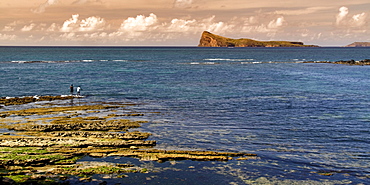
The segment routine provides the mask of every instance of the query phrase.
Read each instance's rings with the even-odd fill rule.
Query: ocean
[[[158,149],[227,151],[255,153],[259,157],[253,160],[220,162],[183,161],[159,163],[127,158],[115,158],[109,157],[96,159],[85,156],[82,161],[130,162],[156,170],[147,174],[128,174],[127,178],[120,179],[99,175],[94,176],[113,184],[310,184],[370,184],[370,66],[354,66],[325,63],[304,63],[310,61],[362,60],[370,58],[370,48],[209,48],[187,47],[0,47],[0,97],[18,97],[23,96],[68,94],[70,85],[81,86],[84,98],[79,101],[109,101],[138,103],[130,108],[146,115],[135,119],[148,120],[137,130],[153,133],[149,140],[156,140]]]

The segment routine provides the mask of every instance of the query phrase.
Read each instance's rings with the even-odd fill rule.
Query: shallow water
[[[370,117],[369,106],[370,66],[351,66],[302,62],[311,61],[363,60],[370,57],[370,48],[176,48],[153,48],[45,47],[0,47],[0,96],[60,95],[69,93],[69,85],[82,86],[82,92],[86,97],[83,101],[111,101],[143,103],[130,109],[147,113],[143,118],[150,121],[139,129],[154,134],[150,139],[157,140],[157,148],[170,149],[230,151],[256,153],[260,158],[256,160],[220,162],[181,162],[177,164],[149,162],[139,162],[141,166],[150,164],[152,168],[159,168],[158,172],[146,174],[129,174],[129,178],[110,180],[126,184],[168,182],[165,180],[188,183],[203,178],[225,179],[225,183],[244,184],[266,184],[274,182],[285,184],[319,184],[324,182],[328,184],[369,184],[370,168]],[[328,172],[331,176],[319,175]],[[132,160],[122,158],[114,160]],[[112,160],[108,158],[99,161]]]

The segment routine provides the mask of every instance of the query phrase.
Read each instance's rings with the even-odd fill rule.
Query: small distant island
[[[279,41],[258,41],[250,39],[240,38],[242,39],[234,39],[228,38],[213,34],[207,31],[204,31],[201,37],[198,47],[318,47],[320,46],[312,45],[303,45],[305,44],[301,42]]]
[[[370,42],[355,42],[346,46],[344,47],[370,47]]]

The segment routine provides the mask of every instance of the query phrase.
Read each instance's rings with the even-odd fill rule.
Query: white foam
[[[204,64],[209,65],[213,65],[217,63],[213,62],[205,62]]]
[[[111,61],[122,62],[127,62],[127,60],[113,60]]]
[[[29,61],[10,61],[13,63],[27,63]]]
[[[255,59],[235,59],[221,58],[207,58],[209,59],[205,59],[203,60],[214,61],[251,61]]]

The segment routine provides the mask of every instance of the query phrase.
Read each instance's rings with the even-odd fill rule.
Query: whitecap
[[[120,62],[127,62],[127,60],[113,60],[111,61]]]
[[[203,64],[209,65],[213,65],[218,63],[212,62],[206,62]]]
[[[27,61],[10,61],[13,63],[27,63]]]
[[[222,58],[207,58],[209,59],[204,59],[202,60],[211,61],[252,61],[255,59],[236,59]]]

